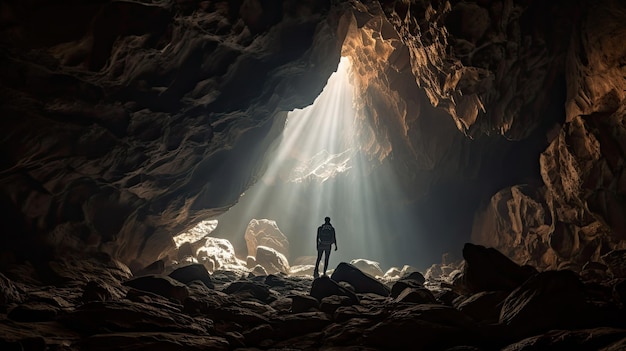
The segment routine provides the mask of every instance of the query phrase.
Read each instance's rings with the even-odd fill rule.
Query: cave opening
[[[254,185],[241,196],[237,204],[216,219],[219,224],[211,235],[231,241],[239,257],[245,259],[246,255],[254,256],[254,252],[246,252],[244,234],[250,221],[265,219],[274,221],[280,230],[289,239],[290,261],[308,262],[314,259],[316,227],[321,225],[325,216],[330,216],[337,231],[339,250],[331,254],[331,267],[339,262],[362,258],[378,262],[385,268],[407,264],[423,268],[431,264],[426,257],[415,252],[416,247],[426,251],[415,232],[416,218],[402,198],[402,191],[390,163],[372,157],[364,151],[362,145],[371,141],[371,136],[357,126],[364,121],[358,110],[358,91],[355,87],[350,58],[342,57],[335,72],[331,75],[325,88],[310,106],[289,112],[282,135],[274,146],[274,152],[269,155],[265,172]]]

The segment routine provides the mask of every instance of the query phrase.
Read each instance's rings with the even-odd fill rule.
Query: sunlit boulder
[[[241,261],[236,257],[233,245],[226,239],[211,237],[207,237],[205,244],[196,251],[196,256],[200,262],[204,264],[208,271],[213,271],[219,269],[223,269],[227,266],[245,266],[245,262]],[[212,264],[208,262],[212,260]]]
[[[272,248],[263,246],[258,246],[256,250],[256,260],[257,264],[263,266],[266,270],[268,274],[273,274],[281,272],[288,274],[289,272],[289,264],[287,258],[283,254]]]
[[[380,267],[380,264],[377,262],[365,259],[355,259],[351,261],[350,260],[350,264],[356,267],[363,272],[375,277],[384,275],[384,273]]]
[[[285,235],[279,229],[275,221],[267,219],[252,219],[249,223],[244,236],[248,251],[248,255],[255,255],[258,246],[263,246],[272,248],[286,257],[289,257],[289,243]]]

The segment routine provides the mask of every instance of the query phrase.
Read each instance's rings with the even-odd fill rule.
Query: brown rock
[[[573,328],[584,326],[590,319],[585,301],[583,286],[576,274],[570,271],[546,271],[533,276],[509,295],[504,301],[499,319],[500,323],[507,325],[516,335],[524,337],[553,329]]]
[[[272,248],[286,257],[289,257],[289,244],[288,240],[278,227],[275,221],[266,219],[252,219],[246,228],[244,237],[245,239],[248,251],[248,255],[252,256],[256,256],[258,246],[263,246]]]
[[[334,295],[345,296],[349,297],[354,304],[358,304],[359,300],[355,293],[341,286],[336,282],[330,278],[326,276],[321,277],[317,278],[313,281],[310,292],[310,295],[320,301],[325,297]]]
[[[502,307],[502,304],[508,295],[507,292],[496,292],[481,292],[473,295],[461,302],[457,307],[460,311],[469,316],[476,321],[487,323],[498,323]]]
[[[199,264],[194,264],[186,266],[177,268],[169,274],[169,278],[170,277],[184,284],[188,284],[195,280],[201,281],[206,287],[211,289],[215,287],[211,279],[210,275],[207,270],[203,265]]]
[[[217,351],[221,350],[225,351],[230,350],[229,342],[224,338],[214,336],[196,335],[186,333],[172,332],[130,332],[126,333],[109,333],[89,336],[77,344],[83,349],[98,351],[102,351],[114,349],[133,349],[137,350],[144,349],[149,345],[149,347],[160,350],[185,350],[196,351],[213,350]]]
[[[422,287],[420,288],[415,288],[407,287],[396,297],[395,302],[409,303],[430,304],[436,303],[436,300],[433,294],[427,289]]]
[[[123,283],[123,285],[153,293],[169,298],[175,299],[182,302],[185,298],[189,296],[189,291],[185,285],[167,276],[157,275],[148,275],[129,280]]]

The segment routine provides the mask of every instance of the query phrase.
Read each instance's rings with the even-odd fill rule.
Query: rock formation
[[[88,2],[35,0],[0,2],[0,205],[4,227],[0,236],[0,301],[3,307],[2,343],[16,349],[62,348],[94,349],[155,343],[168,347],[184,342],[190,349],[252,347],[268,348],[360,345],[366,349],[413,346],[417,349],[460,347],[517,350],[543,346],[618,349],[624,347],[623,305],[626,294],[623,278],[626,241],[625,108],[626,82],[626,5],[622,0],[538,1],[508,0],[352,1],[195,1],[101,0]],[[327,281],[329,289],[343,292],[319,298],[319,307],[304,303],[308,312],[290,313],[287,292],[277,297],[267,286],[277,280],[237,282],[244,270],[222,271],[212,263],[216,290],[191,282],[186,285],[161,275],[177,246],[172,237],[228,210],[261,175],[290,110],[310,105],[321,90],[343,54],[350,59],[359,96],[357,133],[373,173],[381,162],[394,168],[402,193],[397,204],[410,204],[423,223],[418,234],[460,246],[469,238],[504,254],[467,245],[464,264],[452,273],[430,271],[447,290],[433,295],[442,305],[415,304],[432,299],[420,286],[408,286],[392,299],[353,291]],[[199,260],[191,243],[181,250],[190,263]],[[545,308],[547,315],[541,323],[530,325],[533,317]],[[416,327],[427,336],[418,344],[411,338]],[[485,327],[475,320],[492,321],[499,312],[497,324]],[[153,276],[130,277],[145,267]],[[295,285],[312,283],[305,278],[291,278]],[[265,273],[289,272],[287,262],[280,268]]]

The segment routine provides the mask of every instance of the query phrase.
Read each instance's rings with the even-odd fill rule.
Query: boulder
[[[248,281],[243,280],[237,281],[231,283],[221,291],[232,296],[236,296],[242,299],[250,299],[250,298],[269,303],[272,301],[272,297],[268,287],[264,284]]]
[[[49,304],[38,302],[26,302],[28,303],[21,304],[9,311],[7,317],[12,320],[19,322],[46,322],[54,320],[60,309]]]
[[[383,277],[386,279],[396,279],[400,277],[402,273],[400,269],[397,267],[390,267],[385,273]]]
[[[615,351],[626,349],[626,331],[622,329],[603,327],[598,328],[577,330],[553,330],[541,335],[533,336],[514,343],[502,349],[502,351],[524,351],[547,350],[592,350]]]
[[[122,284],[136,289],[153,293],[167,298],[171,298],[180,301],[182,301],[189,296],[189,292],[185,284],[167,276],[159,275],[148,275],[128,280]]]
[[[246,264],[239,260],[236,256],[234,248],[230,241],[226,239],[211,237],[207,237],[204,245],[197,249],[195,256],[202,262],[211,261],[213,262],[213,268],[209,263],[209,267],[204,266],[211,272],[232,265],[239,266],[243,266]]]
[[[381,277],[385,274],[380,267],[380,264],[377,262],[365,259],[354,259],[349,263],[363,272],[370,275],[374,277]]]
[[[499,319],[500,323],[506,325],[519,337],[524,337],[554,329],[565,329],[583,326],[591,317],[586,314],[587,310],[585,303],[584,287],[575,272],[567,271],[550,271],[542,272],[532,277],[508,295],[503,304]]]
[[[318,309],[320,302],[316,298],[312,296],[302,295],[292,295],[291,297],[292,301],[291,310],[294,313],[299,313],[303,312],[314,311]]]
[[[313,281],[310,292],[310,295],[314,297],[320,302],[324,297],[332,296],[333,295],[346,296],[350,298],[353,304],[358,304],[359,300],[355,293],[341,286],[334,280],[326,276],[321,277],[317,278]]]
[[[193,264],[187,266],[181,267],[176,269],[169,274],[169,278],[170,277],[182,283],[187,285],[191,282],[197,280],[202,282],[206,287],[211,288],[215,288],[208,271],[203,264]]]
[[[354,304],[354,300],[347,296],[333,295],[322,298],[320,302],[319,307],[320,311],[327,313],[331,315],[340,307],[345,306],[350,306]]]
[[[420,272],[416,271],[411,271],[413,272],[408,272],[404,274],[401,278],[403,280],[410,280],[415,281],[421,284],[424,284],[426,280],[425,278]]]
[[[492,248],[486,248],[482,246],[466,243],[463,249],[463,256],[466,262],[463,271],[463,283],[466,289],[473,293],[484,291],[511,291],[519,286],[531,276],[532,272],[523,268],[515,263],[498,251]]]
[[[374,293],[383,296],[387,296],[390,294],[390,290],[382,283],[370,275],[363,272],[356,267],[348,263],[342,262],[335,269],[331,276],[332,280],[339,282],[344,281],[352,285],[357,293]]]
[[[255,255],[257,251],[258,246],[262,246],[272,248],[286,257],[289,257],[289,243],[285,235],[279,229],[275,221],[267,219],[252,219],[247,226],[244,237],[245,239],[248,251],[248,255]]]
[[[269,247],[261,246],[256,247],[256,259],[257,263],[265,268],[268,274],[273,274],[281,272],[284,273],[289,273],[289,264],[287,259],[284,255],[277,251]]]
[[[93,301],[107,301],[112,299],[113,295],[109,286],[105,285],[105,283],[101,283],[94,281],[88,281],[83,288],[82,301],[86,303]]]

